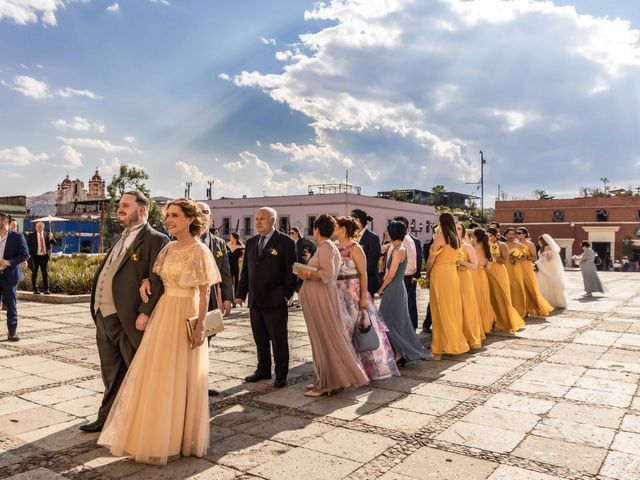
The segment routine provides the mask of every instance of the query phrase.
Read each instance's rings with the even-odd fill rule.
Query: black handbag
[[[361,352],[376,350],[380,345],[380,341],[375,330],[373,328],[371,319],[367,310],[361,310],[358,317],[358,321],[354,330],[353,337],[353,344],[356,351]],[[364,326],[364,317],[368,318],[368,326]]]

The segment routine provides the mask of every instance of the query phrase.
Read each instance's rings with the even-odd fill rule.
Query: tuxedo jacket
[[[7,235],[3,259],[9,261],[11,264],[1,271],[0,274],[10,285],[17,285],[19,280],[18,273],[18,268],[22,268],[19,265],[29,258],[29,253],[27,243],[23,234],[17,232],[9,231]]]
[[[416,255],[416,272],[411,277],[418,279],[421,277],[422,263],[423,260],[422,255],[422,246],[420,240],[413,235],[409,234],[410,237],[413,241],[415,245]]]
[[[226,244],[223,239],[213,235],[208,230],[202,237],[203,242],[212,253],[221,276],[221,284],[212,286],[212,293],[210,299],[210,310],[221,307],[217,304],[217,295],[214,296],[215,288],[220,288],[222,301],[233,301],[233,280],[231,274],[227,248]]]
[[[38,237],[37,232],[31,232],[27,237],[27,241],[29,253],[31,257],[36,257],[38,250]],[[48,257],[50,258],[51,246],[53,245],[57,245],[56,239],[49,239],[49,235],[48,232],[43,232],[45,244],[45,250]]]
[[[292,270],[292,266],[295,260],[295,243],[292,238],[276,230],[264,247],[262,253],[258,256],[258,246],[260,235],[253,236],[246,243],[246,248],[241,272],[236,297],[244,300],[248,296],[248,307],[253,308],[271,308],[282,306],[293,295],[297,283],[297,279]]]
[[[365,228],[359,242],[362,247],[366,256],[368,284],[368,289],[372,296],[373,296],[379,287],[378,276],[378,263],[381,253],[381,245],[378,235]]]
[[[127,336],[134,346],[138,347],[142,338],[143,333],[135,328],[135,322],[139,312],[150,316],[164,289],[161,278],[153,272],[153,266],[160,251],[169,241],[168,237],[152,228],[149,224],[146,224],[138,234],[128,250],[137,254],[135,257],[126,253],[122,259],[113,278],[112,288],[114,303],[118,316]],[[90,303],[90,310],[94,323],[96,320],[96,288],[99,276],[109,256],[107,255],[98,269],[94,277]],[[150,279],[152,293],[147,304],[140,299],[139,288],[142,282],[146,278]]]

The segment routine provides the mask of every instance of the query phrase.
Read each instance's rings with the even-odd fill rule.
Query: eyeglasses
[[[291,231],[289,231],[289,235],[292,235],[296,233],[297,232]]]
[[[210,211],[204,210],[201,212],[205,215],[210,215],[211,213]]]

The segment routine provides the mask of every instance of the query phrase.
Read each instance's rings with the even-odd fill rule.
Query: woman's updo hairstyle
[[[347,216],[341,216],[336,219],[338,227],[344,227],[347,237],[351,239],[355,238],[358,232],[360,227],[358,222],[353,217]]]
[[[320,235],[325,238],[330,238],[332,235],[336,227],[336,221],[332,215],[326,214],[320,214],[315,220],[313,225],[314,229],[318,229]]]
[[[205,217],[197,203],[192,200],[184,198],[178,198],[167,203],[164,210],[166,212],[169,207],[174,206],[179,207],[187,218],[193,220],[189,227],[189,231],[192,236],[200,236],[206,232],[208,227]]]

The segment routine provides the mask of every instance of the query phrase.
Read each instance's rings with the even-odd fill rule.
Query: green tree
[[[431,192],[431,204],[434,205],[440,205],[442,202],[442,196],[445,192],[446,191],[445,186],[441,184],[437,184],[432,187]]]
[[[627,236],[623,238],[622,245],[622,250],[624,255],[628,257],[632,257],[634,252],[634,246],[631,237]]]
[[[114,175],[107,187],[109,202],[107,210],[107,219],[109,232],[119,232],[120,228],[116,219],[117,204],[122,195],[128,191],[134,190],[138,190],[144,193],[150,200],[149,216],[148,221],[155,228],[162,229],[163,219],[163,215],[161,209],[158,204],[151,199],[151,195],[149,190],[144,183],[149,177],[145,171],[137,167],[126,165],[121,165],[117,175]]]

